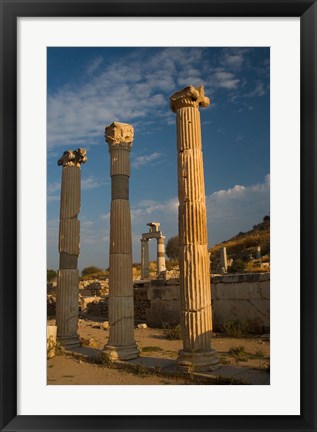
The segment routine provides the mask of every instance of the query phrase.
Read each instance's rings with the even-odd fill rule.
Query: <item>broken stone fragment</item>
[[[146,329],[147,328],[147,324],[145,323],[140,323],[142,324],[138,324],[137,327],[139,329]]]

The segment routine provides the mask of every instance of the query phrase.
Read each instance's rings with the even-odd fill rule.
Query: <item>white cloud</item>
[[[164,202],[160,202],[149,200],[144,200],[140,202],[132,208],[131,213],[132,220],[139,220],[140,216],[144,216],[148,219],[148,216],[154,216],[161,219],[161,218],[168,219],[172,214],[177,216],[178,206],[178,198],[172,198]]]
[[[221,70],[215,72],[214,77],[216,81],[217,86],[221,88],[228,89],[235,89],[238,85],[240,82],[240,80],[236,78],[234,74],[232,73]]]
[[[81,184],[81,189],[84,190],[88,190],[102,186],[108,182],[106,180],[101,178],[97,178],[93,176],[89,176],[89,177],[82,179]]]
[[[150,163],[162,157],[162,153],[155,152],[149,155],[139,156],[134,159],[131,163],[131,166],[135,168],[138,168],[142,166]]]
[[[60,219],[56,218],[47,221],[47,241],[48,245],[56,245],[56,250],[57,252],[58,236],[59,224],[59,220]]]
[[[54,193],[58,191],[60,191],[60,186],[61,188],[60,182],[55,182],[53,183],[49,183],[47,186],[47,193],[50,194]]]
[[[54,183],[49,183],[47,186],[47,201],[50,202],[58,201],[60,198],[60,189],[61,187],[60,182],[52,182]]]
[[[223,241],[241,231],[247,230],[251,229],[253,225],[260,222],[264,216],[270,212],[270,175],[268,174],[265,178],[264,182],[250,186],[236,185],[226,190],[220,190],[215,192],[206,198],[208,222],[208,228],[210,243],[212,244]]]
[[[150,115],[170,124],[172,119],[166,113],[170,114],[168,103],[168,97],[182,86],[193,85],[207,85],[210,80],[214,89],[220,88],[231,90],[238,86],[240,81],[233,73],[226,70],[226,66],[230,63],[238,63],[238,54],[228,54],[226,64],[219,70],[214,70],[209,57],[204,57],[204,49],[196,48],[165,48],[153,53],[146,49],[137,50],[128,56],[109,64],[105,61],[105,57],[99,56],[88,64],[81,83],[76,82],[66,85],[55,92],[48,95],[48,145],[50,149],[55,146],[86,146],[93,143],[103,135],[105,126],[113,121],[136,122]],[[198,61],[202,68],[195,69]],[[146,128],[140,123],[140,130]]]
[[[221,64],[231,69],[237,70],[241,69],[242,66],[245,62],[245,55],[249,50],[250,49],[242,48],[230,48],[224,50],[223,56],[221,60]]]
[[[265,95],[266,94],[266,90],[265,90],[263,82],[258,82],[254,90],[244,95],[246,97],[260,97]]]
[[[87,73],[90,74],[91,74],[97,70],[103,61],[103,58],[101,56],[97,56],[87,67]]]

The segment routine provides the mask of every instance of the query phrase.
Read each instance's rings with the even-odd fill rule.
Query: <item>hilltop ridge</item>
[[[209,248],[211,263],[212,261],[212,271],[220,271],[220,249],[226,246],[228,259],[232,265],[239,259],[241,270],[243,267],[247,270],[254,271],[256,266],[260,272],[261,271],[269,269],[270,255],[270,216],[266,215],[261,222],[255,225],[254,225],[252,229],[246,232],[241,232],[229,239],[213,246],[214,247]],[[257,247],[261,247],[261,260],[257,258]],[[228,270],[230,272],[230,266]]]

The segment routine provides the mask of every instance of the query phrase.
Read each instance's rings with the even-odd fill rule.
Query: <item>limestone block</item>
[[[181,309],[180,300],[173,300],[167,301],[159,299],[152,299],[151,302],[150,307],[146,309],[146,324],[150,327],[162,328],[167,325],[176,325],[180,323],[181,315]]]
[[[86,310],[88,304],[93,302],[97,300],[98,299],[94,296],[92,297],[85,297],[80,299],[81,309],[82,313],[85,309]]]
[[[243,322],[247,321],[252,322],[259,327],[270,328],[270,305],[269,300],[258,299],[244,300],[238,300],[224,299],[222,300],[213,300],[213,320],[215,325],[222,325],[228,322],[237,320]]]
[[[161,287],[157,286],[150,286],[147,292],[148,296],[148,299],[153,300],[158,299],[168,301],[175,300],[179,300],[180,298],[180,289],[179,285],[175,286],[171,285],[167,286],[166,285]]]
[[[104,321],[102,325],[102,327],[104,330],[108,330],[110,325],[109,326],[109,321]]]
[[[147,324],[145,323],[140,323],[142,324],[138,324],[137,327],[139,329],[146,329],[147,328]]]
[[[213,299],[220,300],[237,300],[260,299],[266,295],[266,298],[269,298],[269,286],[265,287],[263,282],[238,282],[236,283],[224,283],[214,284],[212,289],[213,295]]]
[[[270,281],[270,273],[268,272],[264,273],[260,273],[259,276],[259,281],[263,282],[266,281]]]
[[[270,282],[269,280],[267,281],[261,282],[260,287],[261,285],[261,298],[270,300]]]
[[[167,280],[166,283],[168,285],[179,285],[179,278],[171,278]]]
[[[227,275],[221,276],[218,278],[220,279],[219,282],[230,284],[228,283],[235,283],[239,281],[239,276],[241,275],[235,274],[231,275]],[[214,279],[216,279],[215,277]]]
[[[59,243],[59,252],[62,253],[64,252],[68,254],[73,255],[79,256],[80,250],[80,221],[76,219],[60,219]]]
[[[57,331],[57,326],[47,326],[47,358],[51,358],[55,356],[56,341]]]
[[[69,219],[77,216],[80,210],[80,187],[81,171],[79,167],[73,166],[66,166],[62,172],[61,195],[60,219],[67,218]]]

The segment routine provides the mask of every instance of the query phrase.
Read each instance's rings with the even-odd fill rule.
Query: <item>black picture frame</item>
[[[0,386],[1,404],[0,409],[1,431],[75,431],[176,431],[180,430],[207,431],[316,431],[317,417],[316,354],[317,350],[316,325],[316,217],[316,173],[317,95],[316,91],[317,63],[317,1],[305,0],[202,0],[126,1],[116,0],[110,1],[68,0],[62,1],[0,0],[1,22],[1,85],[0,89],[1,137],[0,155],[1,171],[1,250],[1,313],[1,381]],[[96,416],[17,416],[17,276],[17,164],[17,84],[17,17],[69,17],[125,16],[134,17],[195,17],[199,16],[232,17],[300,17],[301,81],[301,140],[300,161],[301,223],[300,233],[301,261],[300,295],[301,299],[300,313],[301,356],[300,385],[301,415],[279,416]],[[291,361],[291,346],[287,361]],[[293,331],[291,323],[286,331]],[[287,158],[287,143],[285,143],[285,154]]]

